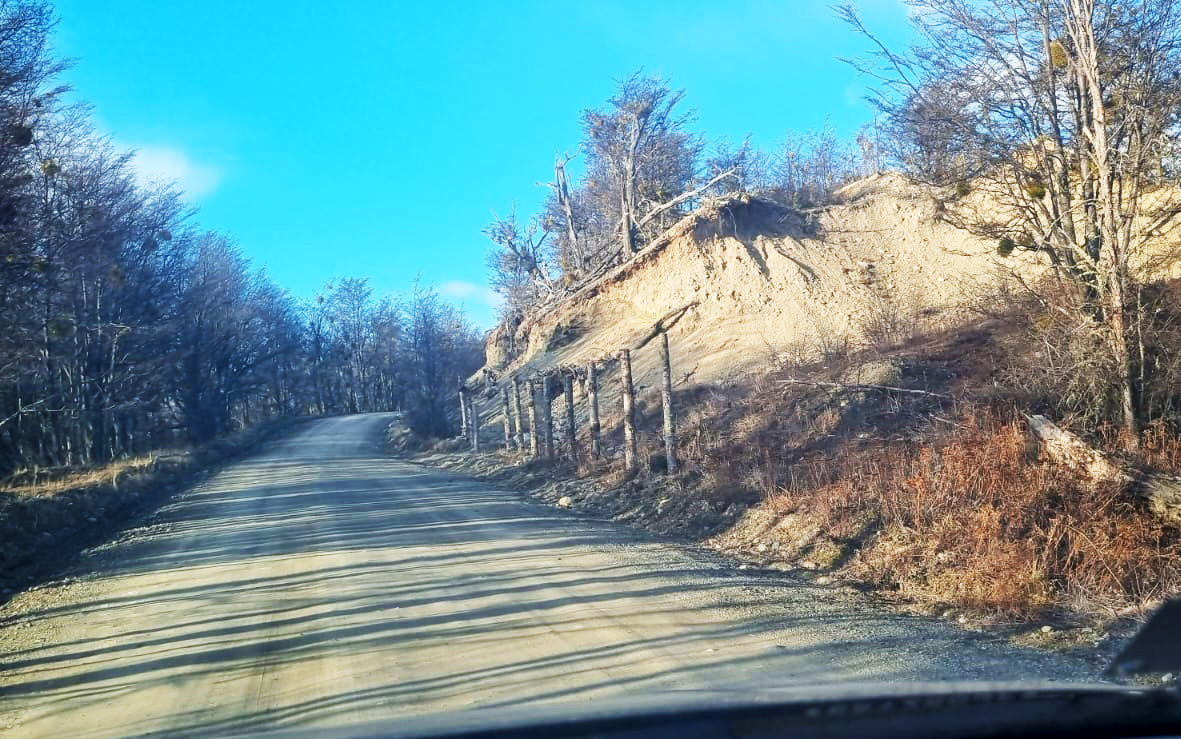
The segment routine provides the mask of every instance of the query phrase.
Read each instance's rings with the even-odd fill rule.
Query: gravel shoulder
[[[850,588],[746,570],[715,553],[647,537],[631,528],[535,503],[519,493],[386,457],[381,442],[388,415],[322,419],[250,460],[232,465],[174,500],[150,522],[87,554],[75,578],[17,595],[0,613],[0,730],[11,736],[209,735],[279,728],[347,727],[414,714],[541,701],[576,702],[674,689],[759,689],[847,681],[1094,679],[1100,668],[1096,661],[1016,646],[999,637],[889,610]]]

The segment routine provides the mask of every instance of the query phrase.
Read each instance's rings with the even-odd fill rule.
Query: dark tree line
[[[459,427],[453,411],[457,381],[481,365],[481,339],[462,314],[425,286],[400,299],[376,299],[364,278],[329,282],[316,301],[301,305],[247,260],[229,236],[199,228],[174,188],[136,186],[133,153],[118,151],[91,126],[87,107],[64,102],[55,79],[64,67],[48,51],[53,11],[42,2],[0,2],[0,473],[21,467],[98,463],[185,440],[200,441],[278,415],[403,410],[425,433],[448,434]]]

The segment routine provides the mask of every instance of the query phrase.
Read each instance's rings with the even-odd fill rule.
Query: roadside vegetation
[[[259,450],[262,445],[297,429],[302,419],[287,417],[263,422],[205,443],[157,450],[142,456],[124,458],[101,466],[24,471],[9,478],[0,492],[0,605],[14,593],[58,574],[84,550],[108,539],[112,533],[136,522],[177,491],[200,480],[203,475]]]
[[[729,530],[718,532],[727,545],[759,559],[792,561],[809,569],[931,605],[977,609],[1009,616],[1066,615],[1111,618],[1132,614],[1181,589],[1181,545],[1175,512],[1153,512],[1144,487],[1130,480],[1098,479],[1087,470],[1047,455],[1028,425],[1029,387],[1012,392],[1001,382],[1034,355],[1011,327],[995,322],[964,329],[918,334],[899,344],[867,349],[810,366],[779,366],[739,398],[720,393],[695,410],[686,427],[685,457],[695,460],[699,478],[687,477],[681,484],[733,509]],[[1174,429],[1158,423],[1143,433],[1138,449],[1119,458],[1124,469],[1177,475],[1181,444]],[[928,395],[853,385],[856,376],[885,371],[891,387],[929,391]],[[1108,425],[1097,429],[1096,447],[1119,449],[1120,428]],[[751,503],[761,503],[757,514],[742,518]],[[1052,406],[1056,394],[1040,399]]]
[[[1028,388],[1004,383],[1038,352],[1015,326],[990,321],[963,328],[915,331],[905,339],[802,362],[781,359],[764,374],[743,385],[697,385],[677,392],[679,470],[674,476],[664,472],[660,396],[652,387],[636,396],[641,471],[631,476],[611,457],[580,462],[531,460],[525,452],[498,449],[494,454],[472,455],[463,439],[431,443],[403,429],[392,440],[402,453],[534,493],[544,500],[614,518],[674,538],[704,544],[765,567],[874,590],[881,596],[940,612],[952,607],[995,617],[1081,624],[1139,617],[1166,596],[1181,591],[1181,543],[1175,510],[1155,512],[1142,481],[1150,474],[1174,481],[1181,472],[1181,442],[1174,428],[1161,421],[1146,429],[1135,452],[1120,451],[1121,428],[1109,422],[1086,440],[1140,480],[1097,479],[1087,470],[1047,455],[1029,428],[1025,409],[1056,407],[1059,397],[1053,388],[1037,400]],[[608,450],[622,449],[625,434],[618,414],[604,414],[601,443]],[[587,450],[590,439],[582,434],[578,445]]]
[[[936,218],[990,244],[1011,288],[982,296],[967,314],[935,322],[888,289],[852,338],[826,335],[813,347],[771,347],[767,371],[745,383],[678,388],[677,473],[662,467],[661,401],[652,387],[637,393],[640,459],[650,462],[632,475],[607,459],[558,464],[503,451],[499,463],[449,456],[438,460],[540,490],[546,497],[724,548],[762,562],[853,582],[913,601],[1023,617],[1048,613],[1107,618],[1133,615],[1181,589],[1181,540],[1176,493],[1181,472],[1181,339],[1177,313],[1181,201],[1181,18],[1170,0],[1125,4],[1093,1],[919,0],[911,5],[918,41],[908,50],[882,45],[850,5],[836,9],[869,50],[849,63],[876,81],[875,118],[851,144],[827,132],[789,139],[775,152],[714,142],[692,131],[686,93],[641,72],[619,83],[613,98],[582,113],[583,139],[573,153],[558,157],[544,211],[522,223],[515,213],[488,226],[490,282],[506,298],[495,365],[486,376],[539,348],[530,344],[530,322],[658,240],[667,226],[714,197],[745,193],[795,209],[805,227],[839,199],[840,186],[886,168],[901,172],[935,203]],[[603,447],[622,448],[622,426],[612,414],[603,423]],[[1047,438],[1046,429],[1067,440],[1068,453]],[[581,161],[579,178],[566,173],[574,161]]]

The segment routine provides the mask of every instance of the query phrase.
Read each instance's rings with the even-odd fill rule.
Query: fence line
[[[504,448],[525,451],[526,426],[521,397],[522,383],[528,394],[528,454],[533,459],[555,460],[556,455],[552,401],[560,395],[564,401],[562,430],[565,455],[571,462],[580,463],[575,410],[574,381],[578,380],[587,404],[587,418],[591,458],[599,459],[606,455],[601,434],[600,403],[600,370],[618,362],[622,409],[624,469],[631,475],[639,470],[634,383],[632,373],[632,352],[641,350],[653,340],[659,338],[658,346],[661,377],[662,434],[665,472],[675,474],[678,469],[676,417],[672,385],[672,361],[668,335],[668,330],[698,302],[694,301],[662,316],[636,345],[589,361],[584,367],[558,366],[547,372],[535,372],[525,375],[516,374],[498,384],[504,436]],[[461,424],[473,452],[480,452],[479,415],[476,406],[476,392],[460,384]],[[497,388],[495,384],[485,395],[494,399]]]

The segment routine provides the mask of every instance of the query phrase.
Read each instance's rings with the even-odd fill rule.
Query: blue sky
[[[524,2],[307,2],[303,0],[102,0],[57,0],[57,53],[77,61],[65,79],[94,107],[96,124],[122,146],[140,150],[137,165],[143,176],[174,179],[185,189],[202,226],[232,233],[248,256],[297,297],[308,297],[334,276],[368,276],[378,292],[405,292],[418,274],[465,307],[478,326],[493,324],[491,297],[485,287],[483,228],[493,211],[531,213],[541,201],[555,151],[576,148],[580,110],[598,106],[611,94],[614,82],[641,67],[687,89],[686,103],[697,110],[697,130],[738,142],[748,131],[761,146],[771,147],[788,132],[817,129],[827,121],[848,134],[871,116],[862,98],[864,81],[834,57],[859,54],[867,45],[833,17],[826,3],[796,0]],[[905,39],[905,8],[900,0],[864,0],[859,4],[869,25],[890,40]]]

